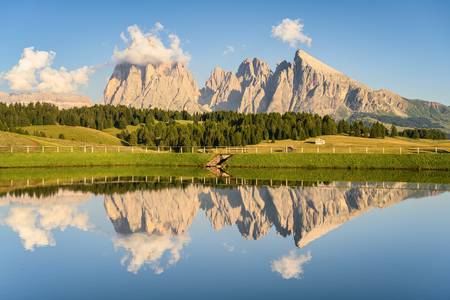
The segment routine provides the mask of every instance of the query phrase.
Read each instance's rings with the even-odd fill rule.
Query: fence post
[[[304,153],[304,148],[302,146],[301,150],[301,153]]]
[[[180,153],[183,153],[183,146],[181,146],[180,149]]]
[[[87,147],[85,145],[84,147],[84,153],[88,152],[87,151]]]
[[[10,146],[10,152],[13,153],[13,146]]]
[[[148,147],[145,147],[145,153],[149,152],[148,151]]]
[[[351,153],[351,147],[349,147],[349,153]]]
[[[171,146],[169,146],[169,154],[171,151]]]
[[[270,147],[270,153],[272,153],[272,147]]]
[[[400,154],[402,154],[402,148],[400,146]]]
[[[44,153],[45,149],[45,145],[44,147],[43,145],[41,151],[42,149],[42,153]]]
[[[285,149],[285,153],[289,152],[288,151],[288,147],[286,145]]]
[[[194,146],[191,146],[191,153],[194,153]]]
[[[104,153],[107,153],[107,148],[108,147],[104,146]]]
[[[134,147],[132,145],[131,150],[131,152],[134,153]]]
[[[317,147],[317,151],[315,152],[319,153],[319,147]]]
[[[382,152],[384,155],[385,151],[384,146],[382,149]]]
[[[206,153],[206,147],[204,145],[203,149],[203,153]]]
[[[119,154],[120,150],[120,146],[117,146],[117,151]]]
[[[258,148],[256,146],[255,151],[256,155],[258,152]]]
[[[439,148],[435,147],[435,153],[438,153],[438,149]]]
[[[419,146],[417,149],[417,154],[419,154],[420,153]]]
[[[366,151],[364,152],[368,153],[368,147],[365,148]]]
[[[74,151],[73,146],[71,146],[71,151],[73,154]]]
[[[94,151],[94,146],[91,146],[91,153],[95,152]]]
[[[160,151],[160,147],[158,145],[157,150],[158,154]]]
[[[27,151],[26,149],[27,153],[29,153],[29,146],[26,146]]]
[[[333,153],[335,153],[335,147],[333,147]]]
[[[59,147],[58,145],[56,151],[57,149],[57,153],[59,153]]]

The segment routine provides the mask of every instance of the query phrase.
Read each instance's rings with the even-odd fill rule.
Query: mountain
[[[354,118],[380,121],[406,127],[440,128],[450,132],[450,107],[434,102],[408,99],[385,89],[374,90],[327,65],[302,50],[297,50],[293,62],[281,61],[273,72],[267,63],[257,58],[243,60],[236,73],[225,71],[219,67],[215,68],[203,88],[199,91],[191,73],[182,63],[168,63],[157,66],[148,65],[144,67],[126,64],[117,65],[105,91],[104,96],[106,103],[127,105],[137,107],[156,107],[169,110],[208,111],[230,110],[246,113],[271,112],[307,112],[333,116],[338,119],[347,118]]]
[[[58,107],[63,109],[75,107],[89,106],[94,105],[89,97],[75,94],[67,93],[38,92],[18,93],[6,93],[0,92],[0,103],[20,103],[24,104],[35,103],[39,102],[52,104]]]
[[[197,100],[200,94],[198,87],[190,71],[182,63],[165,63],[155,66],[150,64],[146,66],[141,66],[124,63],[116,66],[112,75],[104,91],[105,104],[124,105],[139,108],[159,108],[169,110],[185,110],[190,112],[201,111],[202,107],[198,104]]]
[[[205,86],[201,91],[200,103],[207,106],[213,110],[230,110],[242,112],[257,112],[263,103],[268,100],[267,89],[272,73],[268,64],[256,58],[252,60],[247,59],[241,64],[236,74],[224,71],[220,68],[216,67],[210,77],[205,84]]]

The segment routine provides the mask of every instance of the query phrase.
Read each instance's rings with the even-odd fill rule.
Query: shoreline
[[[444,154],[362,154],[297,153],[250,154],[235,154],[228,159],[224,165],[226,169],[230,168],[235,169],[239,168],[248,169],[297,169],[314,170],[337,169],[364,170],[429,170],[450,171],[450,154]],[[113,166],[166,167],[205,167],[215,154],[191,153],[11,153],[0,154],[0,169],[23,168],[42,168],[48,167],[52,168],[65,167],[109,167]]]

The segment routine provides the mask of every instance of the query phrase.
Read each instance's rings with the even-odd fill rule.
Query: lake
[[[197,173],[190,176],[152,174],[144,177],[145,172],[137,171],[137,175],[115,176],[95,174],[87,176],[19,176],[3,174],[0,192],[0,299],[275,299],[290,298],[313,299],[450,299],[450,185],[446,183],[423,182],[311,180],[282,179],[279,173],[272,179],[203,176]]]

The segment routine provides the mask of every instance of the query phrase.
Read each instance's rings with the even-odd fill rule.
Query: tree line
[[[248,114],[226,111],[189,114],[184,111],[167,111],[159,109],[139,109],[125,106],[97,105],[90,107],[59,109],[53,105],[41,103],[27,105],[17,104],[0,104],[0,130],[16,131],[26,133],[21,127],[32,125],[52,125],[56,124],[72,126],[81,126],[99,130],[115,127],[122,130],[117,136],[130,145],[185,146],[243,146],[251,144],[256,144],[264,140],[281,140],[285,139],[302,140],[312,137],[323,135],[345,134],[353,136],[373,138],[383,138],[387,136],[404,136],[413,138],[446,139],[445,133],[436,129],[406,129],[400,132],[393,125],[389,130],[381,123],[377,122],[370,124],[358,120],[350,122],[345,120],[336,121],[330,116],[320,116],[316,114],[287,112],[283,114],[277,113],[266,113]],[[138,126],[136,130],[127,130],[128,125]]]

